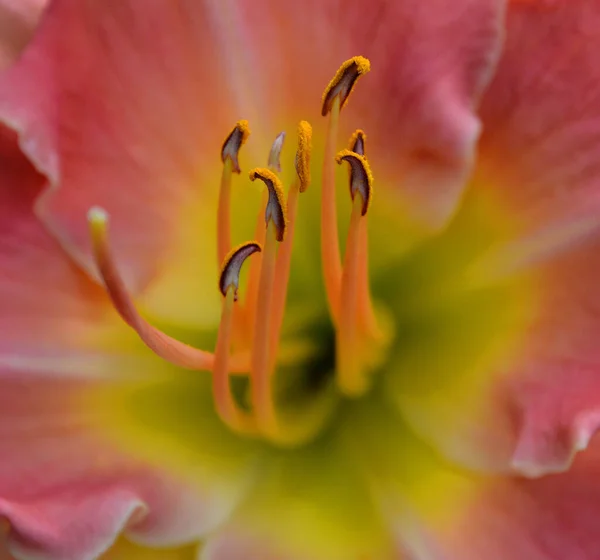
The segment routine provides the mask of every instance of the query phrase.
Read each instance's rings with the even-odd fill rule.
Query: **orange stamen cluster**
[[[222,312],[214,355],[181,343],[152,326],[139,315],[111,256],[108,240],[108,216],[102,209],[91,209],[88,218],[96,263],[102,279],[115,308],[127,324],[134,329],[145,344],[161,357],[181,367],[212,371],[215,407],[218,414],[232,430],[248,435],[259,435],[277,441],[286,441],[286,435],[278,417],[272,392],[272,382],[277,360],[285,309],[299,197],[311,184],[310,159],[312,147],[312,126],[304,120],[298,125],[298,145],[295,161],[297,177],[288,190],[287,201],[279,176],[285,133],[277,135],[269,154],[267,168],[255,168],[248,174],[252,181],[259,179],[266,187],[255,235],[255,240],[232,249],[230,214],[231,184],[232,173],[241,173],[237,154],[249,135],[248,121],[239,121],[224,142],[221,152],[223,170],[219,193],[217,231],[217,255],[222,266],[219,281],[219,290],[223,297]],[[373,179],[365,153],[365,134],[359,130],[350,139],[349,148],[336,154],[340,113],[359,77],[369,71],[370,62],[362,57],[354,57],[343,64],[323,94],[322,113],[329,116],[329,121],[322,174],[321,249],[324,278],[328,302],[336,332],[336,347],[338,386],[348,397],[362,394],[368,386],[365,361],[365,348],[378,330],[369,291],[366,218],[372,196]],[[340,255],[335,192],[335,161],[348,163],[350,195],[353,201],[351,218],[343,263]],[[250,403],[238,402],[231,391],[229,376],[235,373],[247,374],[250,380]],[[260,255],[252,260],[245,300],[239,310],[236,306],[241,268],[246,259],[255,253]],[[231,354],[235,329],[245,331],[245,342],[249,354]]]

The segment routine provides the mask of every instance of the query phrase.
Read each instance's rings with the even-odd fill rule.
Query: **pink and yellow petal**
[[[491,193],[505,211],[513,232],[491,244],[486,257],[477,264],[492,278],[497,273],[498,280],[532,274],[535,303],[527,320],[514,330],[516,346],[510,354],[486,367],[479,394],[468,403],[461,383],[445,389],[441,386],[425,395],[406,394],[402,407],[415,428],[449,457],[475,468],[501,470],[516,467],[530,474],[566,469],[577,450],[583,448],[596,428],[598,357],[596,339],[597,278],[598,216],[596,200],[600,191],[600,177],[595,166],[599,146],[595,132],[600,106],[594,96],[596,75],[592,62],[598,47],[597,35],[585,32],[600,16],[600,11],[594,2],[512,2],[508,8],[506,45],[496,74],[482,101],[481,117],[484,124],[479,161],[469,190],[475,193]],[[507,299],[502,300],[504,314]]]
[[[64,376],[38,377],[32,372],[15,374],[4,370],[0,372],[0,408],[4,414],[0,433],[0,456],[11,458],[0,465],[0,515],[9,521],[8,549],[19,559],[32,556],[55,560],[91,560],[108,549],[123,530],[134,540],[148,546],[175,546],[197,539],[220,520],[223,508],[219,501],[222,495],[208,485],[177,476],[174,472],[150,465],[131,452],[115,445],[106,437],[101,412],[88,407],[87,393],[102,390],[101,382],[67,380]],[[110,415],[111,410],[104,410],[103,415]]]

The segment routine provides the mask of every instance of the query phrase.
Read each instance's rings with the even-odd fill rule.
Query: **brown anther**
[[[348,149],[353,152],[362,156],[365,156],[365,151],[366,135],[363,130],[357,129],[351,136],[349,141],[349,145]]]
[[[264,182],[268,190],[268,201],[265,213],[265,221],[267,226],[272,219],[276,232],[276,238],[280,243],[284,239],[287,222],[287,206],[281,182],[275,173],[268,169],[262,168],[254,168],[249,175],[252,181],[258,178]]]
[[[310,166],[310,162],[312,147],[312,126],[306,121],[301,121],[298,125],[298,146],[296,154],[295,166],[299,181],[299,192],[305,192],[310,184],[311,180]]]
[[[238,157],[239,151],[241,147],[246,141],[250,134],[249,124],[247,120],[239,120],[236,124],[231,133],[228,135],[223,144],[221,154],[221,159],[224,164],[229,158],[232,163],[232,169],[234,172],[239,174],[241,171],[239,166]]]
[[[357,193],[361,196],[362,202],[362,206],[361,215],[364,216],[368,210],[372,196],[372,189],[373,179],[368,162],[364,156],[346,149],[338,153],[336,157],[337,164],[341,164],[343,160],[350,164],[350,193],[353,201]]]
[[[344,106],[352,90],[357,79],[362,75],[367,73],[370,69],[370,64],[369,60],[361,56],[355,56],[342,64],[324,91],[322,98],[322,116],[326,116],[330,111],[332,107],[334,99],[339,95],[340,99],[340,110]]]
[[[235,248],[226,256],[223,262],[219,279],[219,289],[224,297],[230,288],[234,288],[234,301],[237,301],[237,295],[239,284],[239,278],[242,265],[249,256],[257,252],[261,252],[261,246],[255,242],[246,242]]]

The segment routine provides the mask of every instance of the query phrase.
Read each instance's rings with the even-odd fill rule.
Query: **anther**
[[[342,64],[324,91],[322,98],[322,116],[326,116],[331,110],[333,105],[334,99],[339,96],[340,102],[340,109],[344,106],[358,78],[370,71],[370,64],[369,60],[361,56],[355,56]]]
[[[187,345],[171,337],[157,329],[140,316],[128,292],[111,255],[108,237],[109,216],[102,208],[94,207],[88,211],[87,216],[95,261],[108,294],[116,310],[124,321],[136,332],[144,344],[159,356],[173,364],[183,368],[197,370],[211,370],[214,364],[214,355]],[[249,371],[248,359],[236,357],[231,359],[231,369],[237,371]]]
[[[367,213],[372,197],[372,189],[373,179],[368,162],[365,157],[349,150],[343,150],[336,155],[336,160],[339,165],[344,161],[348,162],[351,170],[350,177],[350,193],[353,201],[357,193],[359,194],[362,200],[361,216],[363,216]]]
[[[231,235],[230,216],[231,194],[231,184],[232,172],[240,174],[240,169],[238,159],[239,150],[246,141],[250,133],[248,121],[244,120],[240,120],[236,124],[234,128],[223,143],[221,154],[223,165],[219,194],[217,216],[217,258],[219,266],[231,248]]]
[[[311,181],[310,162],[312,147],[312,126],[306,121],[300,121],[298,128],[298,145],[295,162],[295,166],[299,181],[299,190],[301,193],[306,191]]]
[[[268,191],[268,200],[265,213],[265,222],[267,227],[271,221],[275,228],[277,241],[281,242],[284,239],[287,221],[287,207],[282,186],[280,181],[276,175],[272,171],[262,168],[256,168],[251,171],[249,175],[252,181],[259,179],[263,181],[267,187]]]
[[[229,289],[233,287],[234,301],[237,301],[238,297],[239,278],[241,267],[245,260],[251,255],[261,251],[261,246],[255,242],[247,242],[230,251],[224,260],[219,279],[219,288],[223,296],[226,296]]]
[[[365,149],[366,135],[363,130],[357,129],[352,135],[349,141],[349,145],[348,149],[353,152],[362,156],[365,156]]]
[[[285,140],[286,132],[282,132],[277,135],[274,141],[271,148],[268,159],[268,168],[272,170],[277,172],[281,172],[280,156],[283,146]]]
[[[221,152],[221,158],[224,165],[229,159],[232,163],[232,169],[236,174],[241,172],[239,165],[238,158],[239,151],[241,147],[247,140],[250,134],[249,124],[247,120],[239,120],[231,132],[224,141]]]

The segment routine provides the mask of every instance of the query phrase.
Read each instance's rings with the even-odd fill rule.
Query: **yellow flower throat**
[[[286,302],[295,227],[300,196],[309,186],[312,126],[304,120],[299,123],[296,159],[296,179],[290,187],[286,199],[278,173],[280,169],[279,158],[285,134],[277,135],[270,152],[268,167],[250,170],[250,180],[261,180],[267,186],[264,201],[264,226],[261,220],[257,229],[257,238],[232,249],[231,236],[231,183],[233,173],[241,173],[237,154],[250,135],[248,121],[239,121],[224,142],[221,155],[223,164],[219,194],[217,222],[217,255],[221,268],[219,288],[224,298],[215,351],[211,353],[185,344],[157,329],[140,316],[112,258],[108,240],[108,214],[100,208],[92,208],[88,215],[95,259],[107,291],[118,313],[152,351],[169,362],[187,369],[211,371],[214,402],[219,417],[234,432],[283,444],[297,444],[312,436],[313,428],[294,429],[284,425],[276,412],[271,382],[275,371]],[[369,60],[359,56],[344,62],[323,93],[322,116],[329,116],[322,175],[321,216],[321,259],[330,316],[335,329],[336,365],[336,383],[341,393],[352,398],[368,392],[374,355],[383,343],[370,296],[367,255],[367,216],[372,197],[373,179],[365,151],[365,134],[359,129],[350,137],[349,148],[336,153],[340,112],[359,77],[370,70]],[[353,202],[344,258],[340,255],[335,191],[334,162],[349,164],[349,190]],[[230,383],[231,375],[249,376],[249,406],[244,407],[235,396]],[[240,270],[245,260],[253,254],[245,301],[237,303]]]

